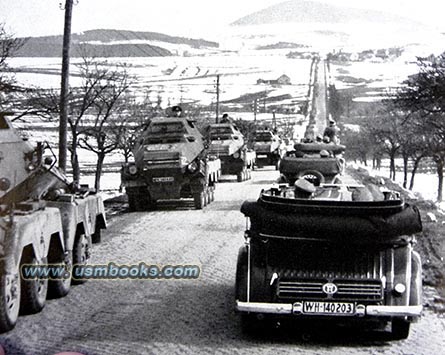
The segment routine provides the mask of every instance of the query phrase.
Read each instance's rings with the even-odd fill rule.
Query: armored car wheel
[[[81,235],[76,236],[75,241],[73,247],[73,262],[72,275],[73,273],[72,283],[76,284],[80,284],[86,282],[86,280],[82,279],[82,274],[81,270],[82,266],[87,264],[90,254],[89,255],[90,244],[88,238],[83,234],[79,234]]]
[[[61,260],[56,262],[62,264],[65,270],[65,275],[60,275],[63,277],[53,280],[49,280],[48,289],[48,296],[51,298],[58,298],[66,296],[69,293],[72,280],[71,275],[72,268],[73,262],[73,255],[72,250],[65,255],[61,255]]]
[[[206,203],[207,205],[211,203],[212,202],[211,189],[209,186],[206,191]]]
[[[244,177],[243,171],[242,171],[238,173],[237,176],[237,182],[242,182]]]
[[[20,306],[21,290],[21,284],[18,269],[15,274],[6,274],[4,270],[0,270],[0,333],[6,332],[14,328],[18,318]]]
[[[40,312],[44,307],[46,302],[46,298],[48,289],[48,279],[36,277],[32,279],[21,279],[21,300],[20,313],[25,314],[32,314]],[[38,261],[32,252],[27,251],[23,254],[21,265],[39,265]],[[40,264],[47,264],[46,258],[44,258]]]
[[[280,165],[280,159],[278,159],[275,164],[275,170],[277,170],[278,172]]]
[[[128,198],[129,210],[130,212],[134,212],[143,210],[143,202],[139,195],[132,194],[128,194]]]
[[[194,200],[194,205],[196,209],[202,209],[206,204],[206,196],[203,190],[202,192],[198,193],[193,196]]]
[[[92,235],[92,241],[94,244],[102,242],[101,241],[101,237],[102,237],[101,233],[101,229],[98,227],[97,226],[95,231]]]
[[[392,320],[391,325],[391,338],[394,340],[402,340],[408,338],[410,330],[410,322],[404,319],[396,318]]]

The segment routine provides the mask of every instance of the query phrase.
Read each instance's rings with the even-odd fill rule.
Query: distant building
[[[267,79],[259,79],[257,80],[257,84],[261,84],[280,85],[291,85],[291,81],[289,77],[286,75],[284,74],[282,75],[276,79],[269,80]]]

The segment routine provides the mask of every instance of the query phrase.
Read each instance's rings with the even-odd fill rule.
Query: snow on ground
[[[415,181],[413,190],[412,190],[414,198],[416,193],[424,199],[433,201],[437,201],[438,178],[436,174],[430,173],[417,173],[415,177]],[[389,170],[388,165],[384,161],[380,170],[373,169],[369,166],[365,166],[362,164],[351,164],[351,166],[355,168],[359,167],[367,170],[371,176],[376,176],[389,177]],[[403,184],[403,173],[397,170],[395,182],[402,186]],[[445,202],[443,202],[438,204],[438,206],[441,210],[445,210]],[[409,177],[410,180],[410,174]]]

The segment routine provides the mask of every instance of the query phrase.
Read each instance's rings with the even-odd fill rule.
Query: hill
[[[86,51],[89,56],[104,57],[138,57],[167,56],[190,50],[190,51],[208,48],[218,48],[218,43],[199,39],[195,39],[171,36],[160,33],[152,32],[144,32],[104,29],[98,29],[76,34],[72,34],[72,42],[71,55],[76,58]],[[60,57],[62,52],[62,36],[44,36],[42,37],[31,37],[25,38],[25,45],[14,55],[20,57]]]
[[[381,11],[343,7],[313,1],[297,0],[291,0],[277,4],[243,17],[230,24],[234,26],[257,25],[279,23],[329,23],[334,24],[355,23],[362,22],[369,23],[399,25],[405,27],[418,27],[423,25],[415,21]]]

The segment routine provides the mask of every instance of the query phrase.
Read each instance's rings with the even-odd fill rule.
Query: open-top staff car
[[[411,322],[419,317],[422,309],[421,294],[421,262],[419,254],[413,249],[415,242],[414,234],[422,230],[418,209],[404,202],[395,192],[385,192],[380,200],[366,201],[360,198],[363,186],[327,185],[316,187],[303,179],[298,179],[294,187],[283,185],[262,192],[259,199],[254,202],[245,201],[240,210],[250,220],[250,226],[245,233],[245,244],[239,251],[236,275],[236,308],[241,314],[243,328],[248,331],[267,321],[279,321],[283,318],[305,322],[321,321],[351,324],[353,322],[380,329],[391,323],[392,339],[408,338]]]
[[[294,150],[286,152],[285,156],[281,160],[279,168],[282,182],[286,182],[292,185],[297,179],[302,177],[316,185],[323,183],[329,183],[338,182],[338,176],[343,173],[345,163],[341,155],[347,147],[342,145],[319,143],[313,143],[298,143],[294,145]]]

